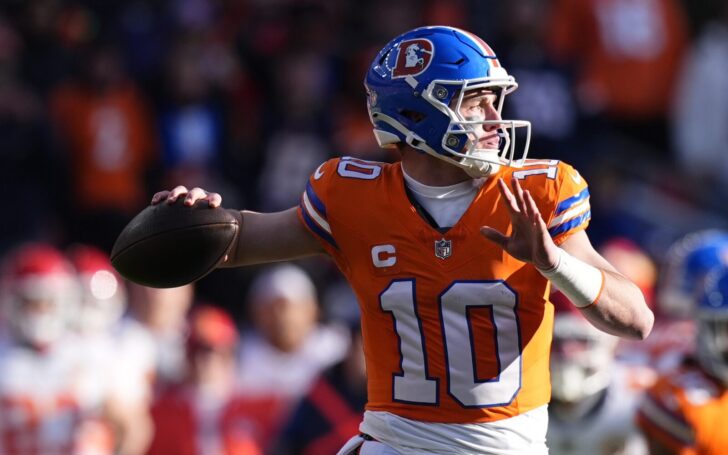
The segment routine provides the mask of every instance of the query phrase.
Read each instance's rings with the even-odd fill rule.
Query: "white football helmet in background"
[[[113,325],[119,321],[126,306],[126,292],[122,281],[112,266],[107,254],[97,248],[87,245],[74,245],[68,249],[68,256],[76,270],[80,284],[81,296],[77,312],[72,321],[72,326],[74,330],[85,333],[96,333],[111,329]]]
[[[553,342],[551,352],[551,378],[553,399],[569,403],[576,403],[587,398],[594,396],[608,387],[610,383],[618,338],[605,333],[592,326],[579,312],[575,307],[568,302],[560,303],[556,302],[555,306]]]
[[[57,248],[47,244],[33,243],[21,246],[8,254],[4,260],[2,272],[1,298],[4,315],[11,333],[17,340],[38,348],[45,348],[66,334],[68,320],[80,297],[78,284],[73,266]]]

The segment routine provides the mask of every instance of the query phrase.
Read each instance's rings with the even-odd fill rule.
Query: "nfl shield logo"
[[[452,248],[452,240],[445,240],[444,238],[435,242],[435,256],[441,259],[445,259],[451,256]]]

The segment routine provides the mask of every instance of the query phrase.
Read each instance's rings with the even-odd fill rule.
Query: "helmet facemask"
[[[446,151],[448,155],[437,154],[450,162],[465,169],[472,178],[485,177],[498,171],[501,166],[521,167],[527,156],[531,135],[530,122],[522,120],[503,120],[501,115],[506,95],[512,93],[518,86],[514,79],[503,72],[504,78],[490,77],[476,80],[454,81],[434,80],[423,93],[424,98],[449,118],[449,124],[440,144],[441,148]],[[464,100],[467,94],[479,90],[492,90],[497,97],[495,106],[499,119],[471,118],[464,117],[460,112]],[[500,140],[498,148],[478,148],[478,141],[486,128],[493,126],[497,127],[497,134]],[[520,127],[526,128],[525,144],[518,159],[516,157],[516,129]]]
[[[706,311],[698,317],[697,346],[697,356],[700,363],[704,369],[717,379],[721,381],[728,387],[728,316],[724,315],[718,317],[711,315]]]
[[[555,319],[551,359],[551,377],[553,398],[566,403],[576,403],[596,395],[607,387],[611,381],[612,369],[617,339],[591,326],[587,321],[575,316],[560,316]]]
[[[78,288],[74,278],[69,275],[58,274],[46,276],[34,275],[22,278],[19,282],[14,283],[14,288],[8,296],[6,303],[10,312],[10,328],[19,339],[30,345],[40,348],[45,348],[62,337],[65,333],[70,314],[79,298]]]

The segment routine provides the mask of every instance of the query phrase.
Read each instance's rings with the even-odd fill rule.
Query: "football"
[[[183,197],[172,204],[163,203],[148,206],[132,219],[119,235],[113,247],[110,258],[113,265],[122,276],[129,280],[142,285],[159,288],[177,287],[196,281],[211,272],[224,259],[236,242],[242,220],[238,211],[209,207],[207,201],[199,201],[192,207],[183,205]]]

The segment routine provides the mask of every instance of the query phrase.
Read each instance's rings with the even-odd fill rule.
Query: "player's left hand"
[[[513,257],[522,261],[534,264],[537,268],[545,270],[551,269],[557,265],[559,254],[558,248],[552,240],[547,227],[530,192],[522,189],[518,180],[514,178],[511,182],[512,193],[502,178],[498,180],[498,186],[509,213],[513,232],[508,236],[489,226],[483,226],[480,230],[482,235],[489,240],[497,244]]]

